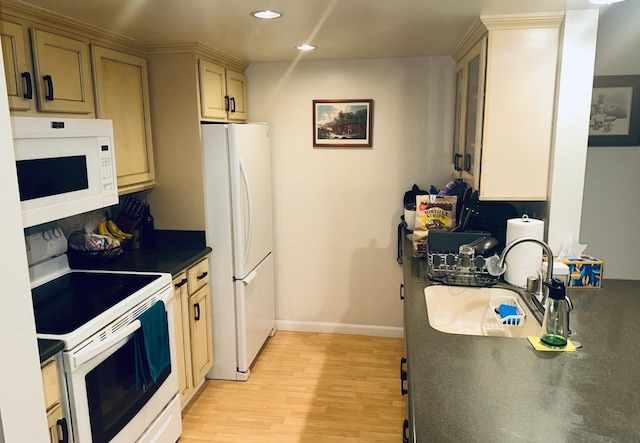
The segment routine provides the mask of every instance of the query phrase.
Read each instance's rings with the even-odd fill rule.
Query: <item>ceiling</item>
[[[513,14],[558,11],[594,8],[585,0],[302,0],[27,0],[24,2],[148,43],[198,42],[249,62],[288,61],[297,59],[314,60],[374,58],[449,55],[466,31],[480,15]],[[273,9],[285,14],[281,18],[274,20],[256,20],[249,12],[260,9]],[[315,51],[301,53],[294,48],[301,43],[309,43],[319,47]]]

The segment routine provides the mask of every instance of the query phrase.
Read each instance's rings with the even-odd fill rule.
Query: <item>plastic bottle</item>
[[[563,281],[554,277],[551,283],[544,283],[549,289],[549,294],[546,301],[544,318],[542,324],[541,340],[545,345],[556,348],[561,348],[567,345],[568,335],[568,303],[566,297],[566,289]]]

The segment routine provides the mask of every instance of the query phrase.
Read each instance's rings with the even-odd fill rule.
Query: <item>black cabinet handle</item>
[[[408,378],[408,374],[406,370],[404,370],[404,366],[407,362],[407,359],[404,357],[402,357],[400,363],[400,372],[401,390],[401,394],[403,395],[407,395],[408,391],[405,387],[405,382]]]
[[[408,437],[407,432],[409,429],[409,424],[408,419],[405,419],[403,423],[403,429],[402,433],[403,443],[409,443],[409,435]]]
[[[45,75],[44,74],[43,79],[47,85],[46,84],[47,90],[47,92],[45,96],[45,99],[49,101],[53,101],[54,99],[54,92],[53,83],[51,75]]]
[[[225,98],[225,111],[229,111],[230,108],[230,104],[229,99],[230,99],[228,95],[227,95],[223,98]]]
[[[195,321],[199,321],[200,319],[200,308],[199,303],[195,303],[194,305],[195,315],[194,319]]]
[[[60,427],[62,434],[62,439],[58,441],[60,442],[58,443],[68,443],[68,428],[66,418],[62,418],[62,419],[57,420],[56,424]]]
[[[25,79],[26,90],[24,94],[23,93],[23,98],[29,100],[33,98],[33,94],[31,78],[31,74],[28,72],[23,72],[21,75],[22,78]]]
[[[187,283],[187,278],[183,278],[180,282],[175,284],[175,288],[177,289],[183,286]]]
[[[405,299],[404,294],[404,285],[402,282],[400,285],[400,289],[399,294],[400,292],[400,300],[404,300]]]
[[[464,165],[464,167],[465,171],[470,172],[471,170],[471,155],[469,154],[465,154]]]
[[[231,112],[236,112],[236,104],[235,97],[231,97]]]
[[[197,275],[197,280],[201,280],[205,278],[208,274],[208,272],[206,271],[204,272],[198,276]]]
[[[460,166],[459,165],[459,161],[462,157],[462,154],[456,153],[454,156],[454,167],[455,171],[460,171],[462,170]]]

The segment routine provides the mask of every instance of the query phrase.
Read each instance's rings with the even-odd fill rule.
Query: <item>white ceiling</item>
[[[306,60],[376,58],[445,55],[449,55],[471,24],[481,15],[532,13],[592,8],[586,0],[281,0],[28,0],[24,2],[148,43],[191,42],[198,41],[206,45],[249,62],[288,61],[301,57]],[[284,17],[274,20],[258,20],[250,16],[250,12],[259,9],[272,9],[283,13]],[[302,54],[294,46],[307,42],[318,46],[317,50]]]

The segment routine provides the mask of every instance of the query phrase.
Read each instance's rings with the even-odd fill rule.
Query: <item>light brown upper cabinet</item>
[[[0,36],[4,61],[4,66],[10,111],[27,111],[31,109],[34,97],[33,88],[33,81],[31,72],[27,65],[26,48],[22,25],[16,23],[5,21],[0,21]]]
[[[151,132],[147,62],[143,58],[93,45],[92,50],[93,70],[95,78],[95,92],[98,118],[111,119],[113,123],[118,187],[120,195],[153,187],[155,183],[154,160]]]
[[[199,78],[201,113],[201,119],[205,119],[239,121],[245,121],[247,118],[246,103],[246,78],[243,74],[230,70],[210,62],[203,59],[199,59]]]
[[[481,18],[469,31],[454,52],[453,57],[457,63],[454,73],[453,134],[452,167],[455,177],[462,177],[478,191],[481,200],[518,200],[543,201],[547,199],[555,113],[555,100],[559,59],[560,29],[564,16],[560,14],[521,16],[494,16]]]
[[[38,96],[39,111],[45,112],[81,114],[94,114],[94,101],[88,43],[36,29],[31,29],[32,49],[35,72],[35,86]]]

